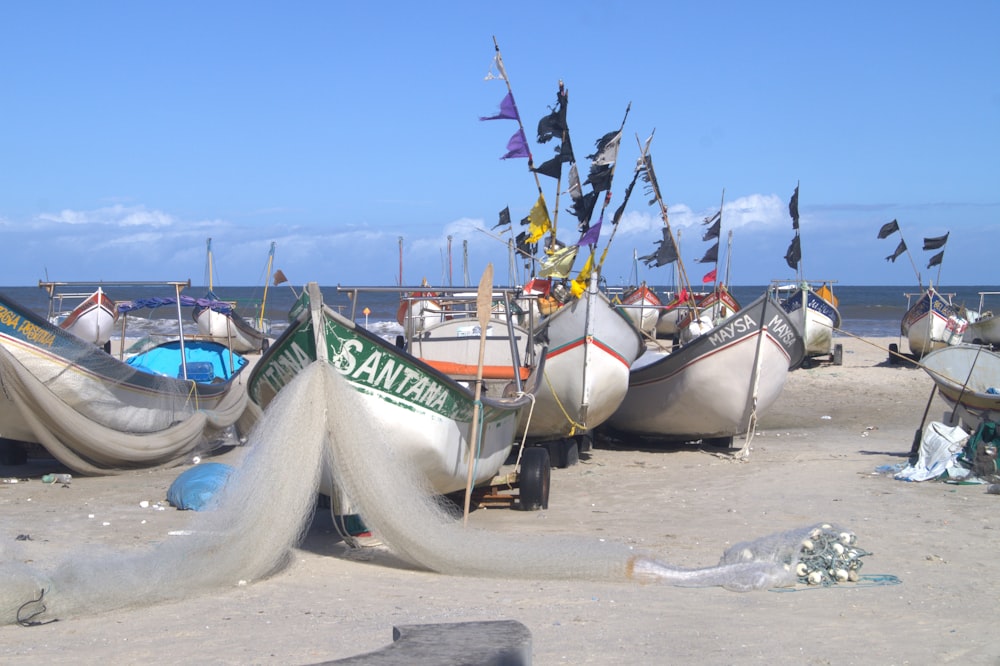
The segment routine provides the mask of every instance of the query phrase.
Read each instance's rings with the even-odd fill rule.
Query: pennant
[[[717,277],[717,269],[714,269],[704,275],[702,281],[703,284],[706,284],[715,282]]]
[[[530,158],[530,153],[525,135],[523,129],[519,129],[510,139],[507,145],[507,153],[499,159],[518,158]]]
[[[602,216],[596,225],[593,226],[586,230],[577,243],[576,246],[594,245],[598,242],[601,230],[603,220]]]
[[[550,254],[541,261],[541,267],[538,274],[542,277],[563,278],[568,277],[572,269],[576,257],[579,250],[578,246],[572,245],[560,249]]]
[[[898,222],[895,219],[890,222],[883,225],[880,229],[878,233],[878,239],[883,239],[887,237],[893,233],[899,230]]]
[[[509,206],[503,209],[499,214],[499,222],[491,228],[495,229],[499,227],[510,226],[511,224],[511,219],[510,215]]]
[[[487,74],[484,78],[484,80],[488,80],[501,79],[507,82],[507,77],[503,63],[499,52],[497,52],[491,62],[491,64]],[[494,75],[494,68],[498,72]]]
[[[719,242],[718,242],[712,246],[700,260],[698,260],[698,263],[714,263],[718,261]]]
[[[799,217],[798,206],[799,186],[797,185],[791,198],[789,204],[789,212],[793,222],[793,229],[799,229]]]
[[[529,255],[533,254],[533,244],[529,240],[529,234],[526,230],[517,235],[516,240],[516,246],[518,251],[524,254]],[[528,220],[525,218],[520,224],[526,224]]]
[[[800,237],[796,235],[791,242],[785,256],[786,262],[791,269],[796,269],[801,258]]]
[[[930,268],[934,266],[939,265],[942,263],[944,253],[944,249],[933,256],[931,258],[926,268]]]
[[[537,139],[538,143],[545,143],[556,137],[562,138],[568,130],[568,126],[566,120],[568,101],[568,95],[560,81],[560,89],[557,95],[557,104],[555,109],[549,114],[539,120],[537,128]]]
[[[479,120],[483,121],[501,119],[520,120],[516,105],[513,97],[512,92],[508,92],[501,102],[498,114],[491,116],[480,117]]]
[[[561,178],[561,165],[565,162],[572,162],[574,161],[571,143],[570,143],[568,136],[556,150],[556,156],[542,164],[533,170],[537,173],[558,179]]]
[[[623,200],[619,207],[615,211],[612,220],[612,225],[617,226],[622,216],[627,203],[634,187],[640,174],[640,169],[636,168],[634,171],[633,178],[626,189]]]
[[[596,142],[596,153],[589,155],[586,157],[591,160],[593,165],[599,165],[603,166],[610,165],[616,162],[622,132],[620,130],[607,133]]]
[[[923,243],[923,250],[934,250],[943,247],[947,242],[950,232],[949,232],[942,236],[930,238],[924,238]]]
[[[907,248],[905,242],[901,239],[894,253],[886,257],[886,261],[890,261],[894,263],[897,257],[901,255]]]
[[[668,227],[664,226],[662,229],[662,240],[656,242],[657,248],[654,253],[639,258],[648,266],[655,267],[666,265],[678,260],[679,256],[673,237]]]
[[[588,225],[590,220],[598,198],[598,192],[592,191],[574,201],[573,205],[568,211],[577,218],[580,223],[579,228],[584,229]]]
[[[571,283],[570,288],[574,296],[578,298],[585,292],[589,283],[593,265],[593,253],[591,253],[586,262],[583,268],[575,279]]]
[[[281,269],[278,269],[273,276],[273,284],[276,286],[287,282],[287,278]]]
[[[527,219],[529,224],[529,230],[530,234],[528,240],[531,243],[536,243],[551,227],[551,223],[543,195],[540,193],[538,199],[530,211]]]
[[[583,183],[590,184],[595,192],[609,191],[613,174],[612,169],[612,165],[608,164],[597,164],[596,162],[592,164],[587,180]]]
[[[703,224],[707,225],[711,225],[709,229],[705,231],[702,240],[707,241],[718,238],[720,237],[721,227],[721,211],[720,211],[710,218],[706,218]]]

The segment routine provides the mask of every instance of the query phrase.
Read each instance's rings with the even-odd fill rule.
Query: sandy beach
[[[538,513],[480,508],[470,516],[470,527],[506,533],[568,534],[626,543],[679,567],[715,565],[725,548],[739,542],[824,521],[853,531],[866,552],[862,573],[874,577],[867,583],[738,593],[719,588],[684,589],[663,585],[582,580],[520,580],[458,577],[412,570],[380,551],[349,551],[333,531],[329,515],[320,509],[288,568],[264,581],[212,591],[180,601],[69,619],[34,627],[0,626],[0,663],[311,664],[355,656],[390,644],[393,626],[512,619],[529,628],[534,664],[926,664],[931,663],[1000,664],[1000,639],[996,611],[1000,584],[991,564],[1000,542],[1000,498],[979,485],[897,481],[877,469],[905,462],[928,402],[933,382],[920,368],[887,364],[888,339],[867,340],[839,337],[844,347],[843,366],[823,365],[791,372],[779,401],[760,417],[746,462],[695,447],[656,448],[601,444],[574,466],[553,470],[549,508]],[[139,550],[164,539],[180,539],[191,514],[167,505],[166,490],[183,468],[134,472],[114,477],[75,477],[68,485],[41,483],[43,473],[66,471],[56,463],[34,460],[25,466],[0,467],[0,478],[20,477],[20,483],[0,483],[1,553],[19,536],[32,564],[40,567],[94,543],[120,550]],[[940,421],[948,407],[935,396],[926,418]],[[238,449],[214,459],[238,459]]]

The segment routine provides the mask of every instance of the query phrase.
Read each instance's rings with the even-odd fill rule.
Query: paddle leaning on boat
[[[496,477],[514,445],[520,412],[529,406],[544,363],[543,352],[521,392],[511,395],[482,395],[477,404],[475,392],[463,381],[456,379],[326,306],[317,283],[309,283],[289,313],[290,327],[264,352],[250,375],[248,390],[250,398],[259,409],[264,409],[301,370],[316,362],[331,364],[347,381],[329,387],[332,392],[345,389],[357,392],[366,411],[355,416],[387,436],[389,446],[424,480],[432,492],[444,495],[467,489],[470,465],[473,471],[472,485],[481,488],[514,483],[512,479]],[[539,450],[522,455],[518,478],[520,492],[517,505],[525,509],[537,509],[547,505],[549,468],[547,452]],[[353,514],[350,501],[335,486],[328,469],[321,490],[332,497],[335,516]],[[511,378],[521,369],[510,367]]]
[[[212,342],[185,340],[178,317],[179,339],[126,359],[117,357],[55,325],[7,297],[0,294],[0,374],[5,390],[0,398],[0,437],[18,442],[39,445],[72,470],[82,474],[107,474],[130,468],[157,466],[177,462],[193,452],[208,453],[242,415],[248,399],[239,378],[247,360]],[[180,313],[180,290],[186,283],[163,283],[175,289],[175,297],[154,299],[155,305],[176,305]],[[117,307],[120,314],[129,311],[136,303],[120,302]]]

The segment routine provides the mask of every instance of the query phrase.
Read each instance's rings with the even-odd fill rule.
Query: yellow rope
[[[577,428],[585,429],[585,426],[576,422],[572,419],[559,399],[557,393],[553,388],[549,379],[548,373],[544,371],[543,376],[560,410],[571,426],[568,436],[574,436],[576,432]]]

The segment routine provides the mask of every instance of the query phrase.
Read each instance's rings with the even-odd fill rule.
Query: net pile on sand
[[[698,569],[677,568],[623,544],[579,536],[504,534],[464,527],[453,511],[431,494],[420,478],[398,460],[391,445],[361,417],[365,409],[356,391],[326,363],[313,363],[280,393],[250,435],[242,461],[217,499],[213,510],[191,514],[189,537],[164,541],[142,553],[125,555],[105,552],[77,553],[46,574],[19,563],[15,553],[4,553],[0,565],[0,622],[39,621],[178,599],[267,577],[282,568],[312,517],[322,469],[327,466],[368,525],[392,552],[420,567],[445,574],[505,578],[550,579],[554,578],[656,581],[684,587],[719,586],[740,592],[795,584],[805,540],[848,533],[828,525],[809,526],[764,537],[728,548],[717,565]]]

